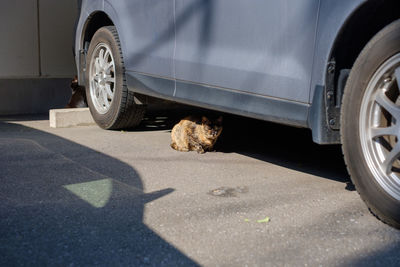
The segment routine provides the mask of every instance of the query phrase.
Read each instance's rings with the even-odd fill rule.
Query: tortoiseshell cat
[[[76,75],[72,81],[70,86],[72,91],[72,95],[70,100],[68,104],[67,104],[65,108],[80,108],[87,107],[86,96],[85,88],[83,86],[79,86],[77,78],[77,76]]]
[[[207,151],[212,151],[213,147],[222,131],[222,117],[219,117],[213,124],[209,119],[204,116],[200,119],[190,116],[183,119],[177,124],[173,128],[171,134],[171,140],[172,138],[171,146],[174,150],[187,152],[188,151],[196,151],[199,153],[204,153]]]

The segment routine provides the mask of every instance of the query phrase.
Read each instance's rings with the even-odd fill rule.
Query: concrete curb
[[[77,126],[91,125],[95,125],[95,123],[88,108],[70,108],[68,109],[53,109],[49,110],[50,127],[55,128],[61,128]]]

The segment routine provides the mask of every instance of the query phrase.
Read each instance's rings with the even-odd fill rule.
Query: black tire
[[[395,122],[398,117],[397,108],[400,115],[399,94],[400,75],[395,76],[400,67],[400,20],[392,23],[379,32],[365,47],[357,59],[352,69],[345,88],[341,116],[341,139],[343,152],[346,164],[352,180],[359,194],[374,215],[387,224],[400,229],[400,189],[399,156],[395,153],[398,149],[397,142],[400,146],[400,127],[395,131],[389,126],[395,126]]]
[[[145,105],[135,103],[134,93],[128,90],[126,82],[123,56],[117,31],[114,26],[106,26],[97,30],[92,39],[88,51],[85,77],[87,101],[90,111],[96,123],[103,129],[118,129],[135,127],[140,123],[144,115],[145,109]],[[96,65],[96,61],[101,62],[98,58],[109,58],[105,60],[115,63],[107,65],[113,69],[107,71],[100,67],[105,67],[107,63],[103,60],[103,64]],[[103,91],[106,96],[107,100],[104,99],[98,91]],[[104,88],[107,83],[109,90],[103,89],[97,89],[101,87]],[[112,81],[105,81],[107,74]],[[97,77],[102,77],[100,82]],[[100,54],[102,49],[104,54]],[[95,74],[100,70],[99,74]],[[99,55],[103,55],[106,54],[104,57]],[[107,91],[111,94],[105,93]]]

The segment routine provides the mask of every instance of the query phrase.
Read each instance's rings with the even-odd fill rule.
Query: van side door
[[[194,84],[205,85],[257,95],[266,96],[306,103],[308,103],[314,50],[316,28],[319,4],[319,0],[175,0],[176,28],[176,43],[175,66],[178,94],[182,83],[188,82]]]
[[[175,87],[173,65],[173,57],[175,41],[174,22],[174,0],[108,0],[105,5],[109,4],[110,13],[115,11],[118,25],[118,33],[121,40],[125,67],[127,74],[133,76],[138,81],[142,82],[152,90],[165,95],[172,95]],[[162,78],[166,78],[166,82],[160,84],[155,84],[147,79],[149,75]]]

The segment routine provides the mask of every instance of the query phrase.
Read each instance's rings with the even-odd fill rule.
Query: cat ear
[[[223,117],[221,116],[220,115],[216,121],[217,123],[221,124],[223,120]]]
[[[208,122],[208,118],[204,116],[202,116],[202,124],[206,124]]]

